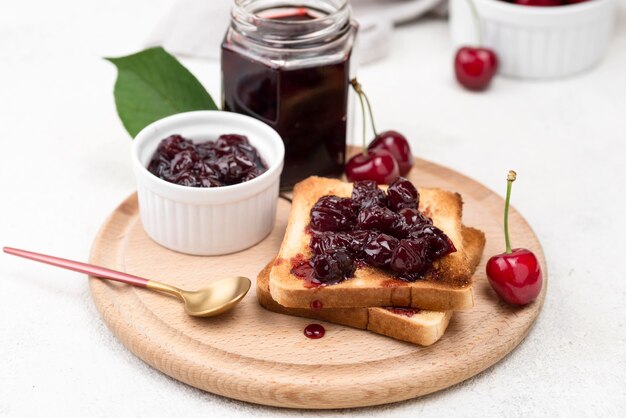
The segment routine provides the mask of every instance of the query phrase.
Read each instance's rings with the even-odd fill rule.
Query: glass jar
[[[350,128],[348,113],[350,97],[349,81],[354,73],[351,58],[358,26],[351,18],[351,11],[347,0],[236,0],[231,15],[231,24],[222,43],[222,101],[224,110],[245,114],[261,120],[273,127],[282,137],[286,150],[284,168],[280,185],[284,189],[311,175],[333,176],[342,174],[345,162],[346,142]]]

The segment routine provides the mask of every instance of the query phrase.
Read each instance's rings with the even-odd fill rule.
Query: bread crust
[[[447,311],[441,312],[416,309],[411,317],[394,313],[383,307],[371,308],[364,307],[360,308],[324,308],[320,309],[300,308],[287,308],[273,300],[269,288],[269,277],[273,262],[270,262],[259,274],[257,278],[257,297],[260,305],[269,310],[278,313],[324,321],[370,331],[404,341],[423,346],[431,345],[441,338],[452,316],[453,311]]]
[[[259,302],[264,308],[278,313],[321,320],[360,329],[364,329],[400,340],[419,345],[428,346],[439,340],[444,333],[452,316],[453,311],[437,311],[419,310],[411,316],[399,314],[382,307],[366,308],[326,308],[314,310],[309,308],[287,308],[278,303],[272,298],[269,286],[270,272],[274,263],[270,262],[257,276],[257,297]],[[482,232],[473,228],[463,227],[462,231],[463,239],[472,273],[474,272],[481,259],[485,243],[485,238]]]
[[[309,247],[310,235],[307,228],[310,210],[317,200],[324,195],[351,197],[353,185],[336,179],[309,177],[295,186],[291,211],[286,233],[276,262],[270,273],[270,289],[273,299],[285,307],[307,308],[312,301],[321,300],[325,306],[339,308],[389,306],[402,306],[441,311],[448,310],[467,309],[473,307],[473,298],[470,266],[463,242],[461,231],[462,199],[459,194],[436,189],[420,188],[420,200],[419,209],[432,219],[434,224],[445,232],[455,245],[457,251],[438,260],[422,280],[410,283],[396,279],[391,272],[368,266],[357,269],[353,278],[337,284],[310,289],[304,286],[303,280],[291,273],[291,259],[300,255],[308,259],[312,254]]]

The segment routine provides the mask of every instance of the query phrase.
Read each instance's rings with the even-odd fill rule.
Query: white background
[[[404,131],[418,156],[452,167],[502,194],[508,168],[519,171],[512,201],[532,225],[543,244],[549,267],[549,290],[543,311],[527,339],[505,360],[480,375],[448,390],[417,400],[355,411],[362,415],[479,416],[615,416],[626,411],[626,279],[624,234],[626,229],[626,1],[621,1],[616,33],[605,59],[590,73],[556,82],[523,82],[499,77],[487,93],[471,94],[456,86],[451,70],[451,56],[446,21],[426,19],[397,31],[389,59],[362,69],[359,75],[373,102],[379,127]],[[0,243],[87,261],[93,237],[110,211],[135,189],[129,159],[130,140],[118,120],[113,101],[114,68],[100,57],[124,55],[142,48],[144,39],[174,0],[43,1],[24,0],[0,3]],[[138,360],[109,333],[93,305],[84,276],[0,254],[0,416],[165,416],[306,415],[310,413],[256,406],[211,395],[176,382]],[[183,60],[215,97],[219,98],[219,65],[213,62]]]

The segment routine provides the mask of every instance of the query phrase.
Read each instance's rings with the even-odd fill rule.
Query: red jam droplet
[[[313,310],[319,310],[323,308],[323,303],[319,300],[312,300],[310,304],[310,308]]]
[[[313,339],[318,339],[324,337],[325,333],[325,329],[322,325],[318,324],[310,324],[305,327],[304,331],[304,335],[308,338]]]

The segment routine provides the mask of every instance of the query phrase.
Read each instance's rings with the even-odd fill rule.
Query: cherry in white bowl
[[[472,0],[478,12],[480,31],[476,27],[476,23],[467,0],[450,0],[450,34],[455,48],[479,44],[494,51],[498,57],[498,70],[499,74],[528,79],[544,79],[564,77],[578,73],[590,68],[600,60],[606,49],[611,36],[616,14],[617,0],[592,0],[571,4],[545,7],[517,4],[500,0]],[[479,31],[482,35],[482,43],[476,38]]]
[[[197,111],[173,115],[150,124],[137,135],[132,146],[132,163],[136,178],[141,220],[145,231],[158,244],[175,251],[196,255],[216,255],[236,252],[255,245],[271,232],[275,218],[280,179],[284,157],[284,145],[278,133],[266,124],[248,116],[222,111]],[[154,175],[147,168],[160,142],[172,135],[179,135],[197,142],[215,140],[225,134],[246,135],[251,145],[255,147],[267,166],[267,170],[251,180],[236,184],[219,187],[192,187],[168,182]]]

